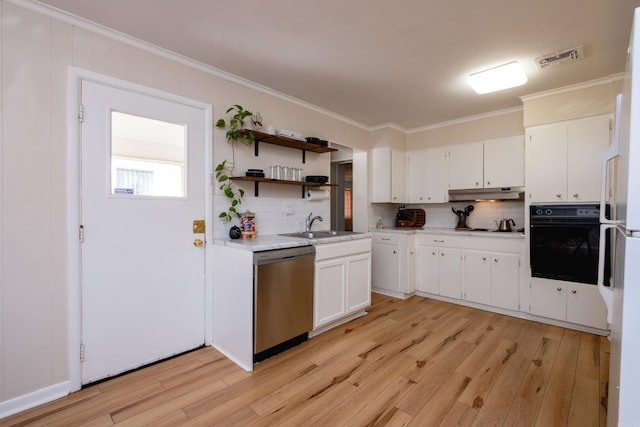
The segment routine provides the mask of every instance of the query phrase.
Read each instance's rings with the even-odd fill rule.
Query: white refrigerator
[[[622,95],[618,95],[614,139],[603,161],[603,186],[601,200],[601,228],[598,287],[607,306],[611,341],[608,412],[607,426],[640,426],[640,7],[634,11],[634,25],[632,29]],[[608,286],[603,282],[605,238],[605,233],[609,233],[613,248],[613,273]],[[612,204],[611,217],[606,219],[604,206],[607,188],[613,183],[614,192],[610,200]],[[612,182],[608,182],[610,175]]]

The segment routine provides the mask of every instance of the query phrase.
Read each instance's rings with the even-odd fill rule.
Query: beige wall
[[[604,79],[573,87],[569,87],[554,92],[523,97],[524,110],[523,123],[525,127],[565,120],[615,112],[615,96],[622,91],[622,79],[618,76],[608,79]]]
[[[74,66],[208,103],[214,106],[214,121],[223,115],[229,105],[239,103],[247,109],[260,111],[266,124],[328,139],[345,145],[367,150],[370,133],[362,127],[336,116],[277,95],[245,87],[188,64],[170,59],[151,50],[143,49],[21,7],[8,1],[1,1],[1,39],[2,115],[0,183],[2,187],[0,216],[0,272],[0,403],[69,380],[67,345],[68,280],[66,236],[75,231],[66,228],[67,214],[67,88],[68,66]],[[229,156],[230,150],[222,130],[214,131],[214,164]],[[275,161],[266,148],[260,147],[265,154],[256,159],[250,149],[240,163],[240,168],[263,166]],[[329,155],[307,154],[307,173],[328,170]],[[300,163],[301,152],[274,147],[280,162]],[[299,197],[299,188],[292,190]]]
[[[408,151],[431,147],[457,144],[495,138],[524,134],[524,130],[521,109],[514,109],[478,117],[461,120],[435,127],[410,132],[407,136],[406,145]]]

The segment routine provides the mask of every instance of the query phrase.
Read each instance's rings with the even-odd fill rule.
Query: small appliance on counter
[[[511,225],[516,226],[516,222],[512,219],[502,219],[500,220],[493,220],[496,222],[497,230],[495,231],[502,232],[511,232],[512,230]]]
[[[422,209],[407,209],[400,207],[396,215],[395,228],[420,228],[424,226],[426,218],[425,211]]]
[[[452,207],[452,212],[458,217],[458,221],[455,230],[458,231],[472,230],[466,223],[467,219],[470,214],[474,209],[474,205],[469,205],[463,210],[457,210]]]

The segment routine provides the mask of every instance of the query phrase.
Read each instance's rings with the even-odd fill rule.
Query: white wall
[[[73,66],[191,98],[214,106],[214,121],[223,116],[228,106],[238,103],[253,111],[260,111],[265,123],[319,137],[364,150],[368,148],[369,132],[358,124],[268,90],[241,84],[215,71],[122,37],[114,38],[107,31],[94,32],[90,26],[62,15],[54,17],[39,6],[25,0],[3,0],[0,9],[1,18],[0,67],[2,106],[0,144],[0,232],[2,237],[0,247],[0,416],[22,403],[16,401],[34,392],[69,381],[67,342],[67,287],[68,277],[67,236],[77,231],[67,228],[67,143],[66,118],[68,66]],[[260,146],[260,157],[254,157],[252,149],[239,149],[236,171],[241,173],[247,168],[265,168],[274,163],[303,167],[308,174],[329,174],[329,154],[307,154],[307,164],[301,165],[301,151]],[[243,186],[247,189],[246,207],[257,210],[258,221],[278,215],[268,201],[296,205],[297,219],[311,206],[302,201],[300,187],[265,185],[260,187],[261,199],[253,199],[253,184]],[[214,133],[214,165],[230,155],[230,148],[224,137],[224,131],[216,129]],[[214,198],[215,215],[219,212],[220,195]],[[215,221],[214,227],[222,233],[228,228]]]

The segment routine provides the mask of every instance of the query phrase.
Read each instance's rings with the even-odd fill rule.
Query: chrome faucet
[[[305,222],[305,231],[308,232],[310,231],[313,224],[316,219],[320,221],[323,221],[323,218],[320,216],[316,216],[312,217],[312,213],[310,213]]]

